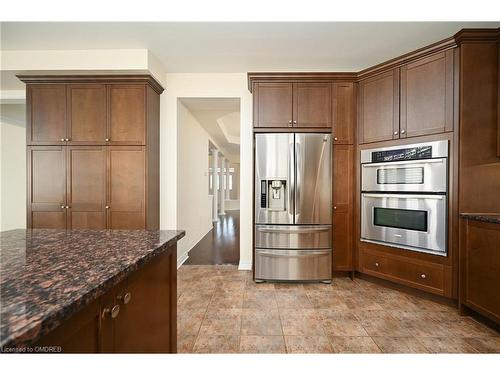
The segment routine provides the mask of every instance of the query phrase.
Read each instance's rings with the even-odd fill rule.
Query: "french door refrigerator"
[[[310,133],[269,133],[255,134],[255,281],[269,280],[296,281],[331,281],[332,245],[332,147],[330,134]]]

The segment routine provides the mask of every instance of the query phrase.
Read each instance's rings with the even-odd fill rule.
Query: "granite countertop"
[[[477,221],[492,223],[500,224],[500,214],[496,214],[490,213],[492,214],[480,213],[461,213],[460,216],[467,219]]]
[[[40,230],[15,230],[0,232],[0,348],[17,345],[29,345],[58,326],[63,321],[82,309],[150,260],[165,251],[185,235],[185,231],[169,230],[165,231],[129,230]]]

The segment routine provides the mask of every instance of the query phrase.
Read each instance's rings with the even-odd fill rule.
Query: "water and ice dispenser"
[[[271,211],[286,211],[286,206],[288,190],[287,181],[286,179],[270,179],[266,180],[261,180],[261,208],[265,208]]]

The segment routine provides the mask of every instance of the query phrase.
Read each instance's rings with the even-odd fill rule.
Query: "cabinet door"
[[[28,201],[27,228],[66,229],[66,167],[66,151],[64,146],[33,146],[27,148],[28,156]]]
[[[175,250],[158,257],[143,268],[133,273],[122,285],[117,292],[116,299],[120,306],[120,313],[114,321],[114,352],[119,353],[176,353],[176,340],[171,338],[176,337],[176,297],[177,293],[175,284],[176,262]],[[128,302],[124,299],[127,293],[130,298]]]
[[[354,90],[354,83],[350,82],[345,83],[333,83],[332,87],[333,95],[333,129],[332,131],[334,144],[353,144],[354,138],[353,134],[354,128],[355,101]]]
[[[106,193],[106,153],[103,146],[71,146],[67,147],[68,151],[67,183],[68,219],[67,225],[68,229],[106,229],[105,207]]]
[[[117,85],[110,85],[108,90],[109,114],[108,139],[110,139],[109,144],[116,145],[145,145],[146,119],[146,96],[145,85]]]
[[[67,137],[66,126],[66,86],[62,84],[53,84],[41,85],[36,84],[27,86],[27,145],[58,145],[65,141]]]
[[[110,229],[145,229],[145,152],[144,147],[138,146],[108,146],[108,184],[107,200],[109,209],[107,209],[107,227]]]
[[[330,128],[332,124],[332,106],[331,83],[296,83],[293,87],[293,127],[319,127]]]
[[[401,70],[401,137],[408,137],[439,133],[453,130],[453,50],[449,50],[428,57],[403,66]]]
[[[71,144],[105,144],[106,134],[106,90],[105,85],[68,85],[67,91],[68,101],[68,137]]]
[[[347,271],[352,270],[353,239],[352,216],[353,204],[352,200],[353,194],[353,146],[349,145],[334,145],[334,170],[333,193],[334,210],[333,211],[333,269]]]
[[[395,69],[366,79],[359,82],[359,123],[360,143],[367,143],[395,139],[399,138],[399,69]]]
[[[254,127],[287,127],[292,126],[293,86],[291,83],[256,83],[253,90],[254,106]]]

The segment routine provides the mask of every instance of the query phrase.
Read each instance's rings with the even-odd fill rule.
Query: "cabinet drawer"
[[[360,258],[360,268],[363,273],[421,289],[435,294],[444,295],[444,269],[442,265],[428,263],[414,259],[408,259],[398,256],[389,256],[378,253],[365,252],[363,251]]]

